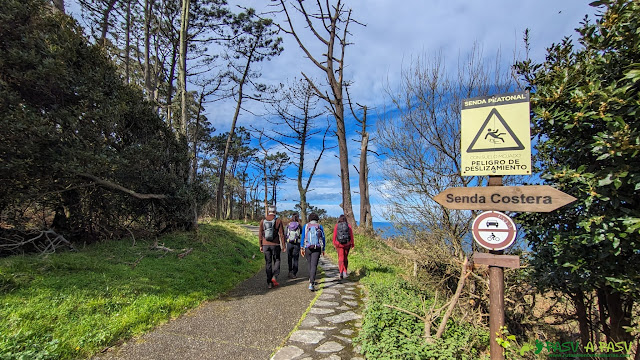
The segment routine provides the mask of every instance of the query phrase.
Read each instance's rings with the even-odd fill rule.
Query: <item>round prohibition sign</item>
[[[472,233],[474,238],[479,245],[490,250],[501,250],[507,248],[514,242],[516,235],[516,228],[515,224],[511,218],[503,213],[495,211],[487,211],[478,215],[474,220],[472,226]]]

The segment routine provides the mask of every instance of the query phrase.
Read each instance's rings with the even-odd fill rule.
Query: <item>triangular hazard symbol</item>
[[[505,151],[518,150],[524,150],[524,146],[512,130],[499,113],[496,108],[493,108],[480,128],[467,150],[468,153],[481,152]],[[496,125],[491,126],[495,129],[487,128],[491,119],[495,115],[504,130]],[[508,133],[509,137],[504,138]]]

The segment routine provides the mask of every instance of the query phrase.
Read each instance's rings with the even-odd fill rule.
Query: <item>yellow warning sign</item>
[[[518,92],[484,97],[480,97],[464,100],[462,104],[461,121],[461,167],[463,176],[496,175],[520,175],[531,174],[530,116],[529,111],[529,92]]]

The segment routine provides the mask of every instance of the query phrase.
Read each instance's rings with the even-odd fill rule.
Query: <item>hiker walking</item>
[[[336,249],[338,255],[339,279],[346,278],[348,275],[348,256],[350,249],[354,247],[354,238],[351,225],[348,224],[346,216],[344,214],[340,215],[334,228],[333,237],[333,244]]]
[[[298,214],[293,214],[288,225],[285,229],[285,237],[287,240],[287,248],[288,270],[289,270],[288,277],[291,278],[296,278],[299,266],[300,245],[302,228],[299,218]]]
[[[269,289],[279,285],[277,279],[280,269],[280,253],[285,251],[283,226],[282,221],[278,218],[276,218],[276,207],[271,205],[268,209],[268,215],[260,222],[259,231],[259,239],[260,251],[265,255],[267,283]]]
[[[318,223],[320,217],[315,213],[310,213],[308,217],[309,221],[303,228],[301,236],[301,253],[309,263],[309,290],[314,291],[315,280],[319,258],[325,255],[325,247],[326,243],[323,226]]]

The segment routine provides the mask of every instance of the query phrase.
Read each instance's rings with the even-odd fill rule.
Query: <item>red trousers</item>
[[[348,255],[350,248],[348,247],[345,248],[337,247],[336,248],[338,256],[338,264],[340,273],[347,272],[348,264]]]

